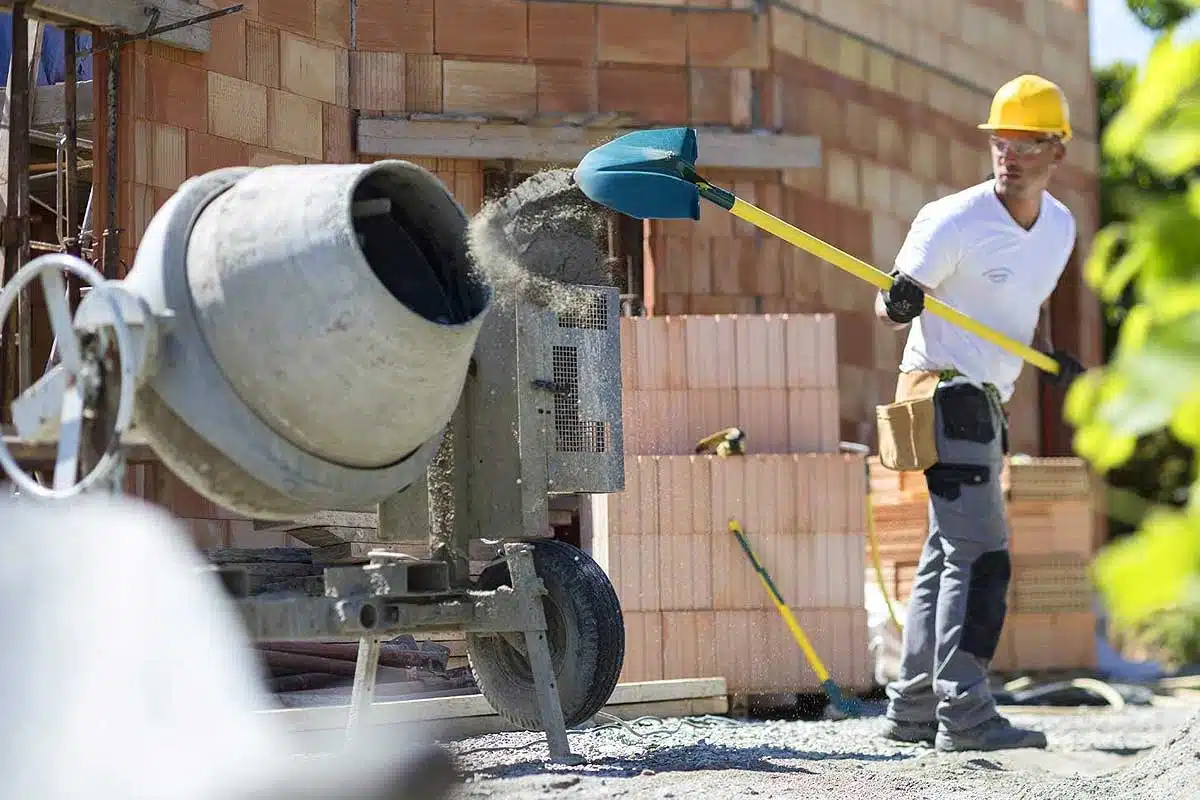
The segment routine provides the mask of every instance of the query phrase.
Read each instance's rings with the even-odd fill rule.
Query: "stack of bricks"
[[[1011,531],[1012,578],[1008,598],[1008,613],[992,669],[1002,672],[1054,669],[1086,669],[1095,666],[1095,616],[1088,567],[1098,545],[1094,520],[1092,477],[1081,459],[1012,459],[1008,460],[1002,479]],[[921,473],[894,473],[883,468],[876,459],[871,459],[873,518],[888,596],[907,602],[928,528],[929,498]],[[866,579],[876,581],[872,570]]]
[[[837,452],[836,330],[829,315],[737,315],[630,318],[622,319],[626,490],[602,499],[602,523],[594,526],[592,553],[614,582],[625,617],[627,641],[623,682],[722,675],[733,694],[817,691],[820,685],[750,563],[727,526],[731,517],[741,522],[749,542],[837,680],[853,688],[868,688],[871,682],[863,595],[866,477],[862,459]],[[747,430],[746,456],[692,455],[698,438],[733,425]]]
[[[836,333],[833,315],[718,315],[706,316],[623,318],[621,324],[625,452],[670,455],[690,453],[701,438],[726,427],[737,426],[746,431],[748,453],[834,452],[838,449]]]

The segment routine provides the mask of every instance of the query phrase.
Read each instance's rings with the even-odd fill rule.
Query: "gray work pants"
[[[911,722],[937,722],[944,731],[961,732],[997,715],[987,680],[987,666],[995,652],[1006,613],[1006,597],[1010,578],[1009,531],[1000,480],[1005,448],[1005,420],[998,402],[960,377],[941,382],[934,397],[938,463],[925,473],[930,492],[930,525],[912,589],[903,636],[903,653],[898,679],[887,686],[890,719]]]

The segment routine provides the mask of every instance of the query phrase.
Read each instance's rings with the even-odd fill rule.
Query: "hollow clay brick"
[[[769,65],[768,21],[752,13],[726,13],[691,13],[686,15],[687,39],[687,61],[690,66],[766,69]]]
[[[528,56],[528,4],[519,0],[437,0],[435,7],[435,44],[437,53],[483,58],[522,59]]]
[[[320,101],[282,90],[269,89],[268,94],[268,143],[271,148],[287,153],[314,159],[322,159],[324,152],[323,123],[323,108]]]
[[[405,94],[407,110],[411,112],[425,112],[436,113],[442,111],[443,93],[442,59],[439,55],[406,53],[405,58],[406,80]]]
[[[208,133],[257,145],[265,145],[267,141],[267,91],[265,87],[216,73],[208,73]]]
[[[353,80],[350,89],[350,104],[354,109],[388,112],[403,112],[406,108],[406,61],[404,53],[354,51],[351,55]]]
[[[570,2],[538,2],[528,4],[529,57],[541,61],[594,63],[596,56],[597,38],[596,5]]]
[[[572,65],[553,65],[543,64],[537,66],[537,108],[540,113],[583,113],[595,111],[597,107],[596,71],[592,68]]]
[[[329,103],[337,102],[337,52],[333,46],[295,35],[285,31],[280,34],[280,88],[292,93]]]
[[[213,170],[229,167],[248,165],[249,147],[244,143],[196,131],[187,131],[186,175],[193,176],[203,174]]]
[[[443,65],[443,107],[445,111],[469,111],[479,113],[487,112],[517,115],[535,114],[537,101],[536,68],[530,64],[516,64],[444,60]]]
[[[356,47],[366,50],[393,51],[430,54],[434,52],[434,0],[356,0]]]
[[[326,0],[258,0],[258,10],[259,18],[263,23],[282,30],[306,36],[312,36],[315,30],[316,4]]]
[[[241,14],[234,13],[211,20],[211,49],[202,57],[202,65],[205,69],[224,73],[240,78],[246,78],[247,58],[247,23]]]
[[[631,113],[646,122],[669,124],[685,122],[687,118],[688,100],[687,71],[683,68],[651,68],[623,66],[601,66],[598,71],[599,110],[603,112],[609,111]]]
[[[671,9],[601,5],[597,9],[598,61],[631,64],[682,65],[687,62],[687,14]]]

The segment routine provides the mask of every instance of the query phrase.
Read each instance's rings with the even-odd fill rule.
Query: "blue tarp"
[[[37,85],[48,85],[65,82],[64,31],[47,23],[44,27],[42,54],[37,75]],[[10,13],[1,13],[0,18],[0,86],[7,80],[11,57],[12,35],[12,18]],[[88,80],[92,79],[92,59],[90,55],[83,55],[82,51],[90,50],[92,43],[90,34],[79,32],[77,36],[77,52],[81,53],[77,59],[77,80]]]

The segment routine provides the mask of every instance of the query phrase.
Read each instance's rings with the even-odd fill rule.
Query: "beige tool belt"
[[[885,468],[896,471],[924,471],[938,462],[935,429],[934,395],[944,373],[936,370],[900,372],[894,403],[876,406],[880,462]]]

